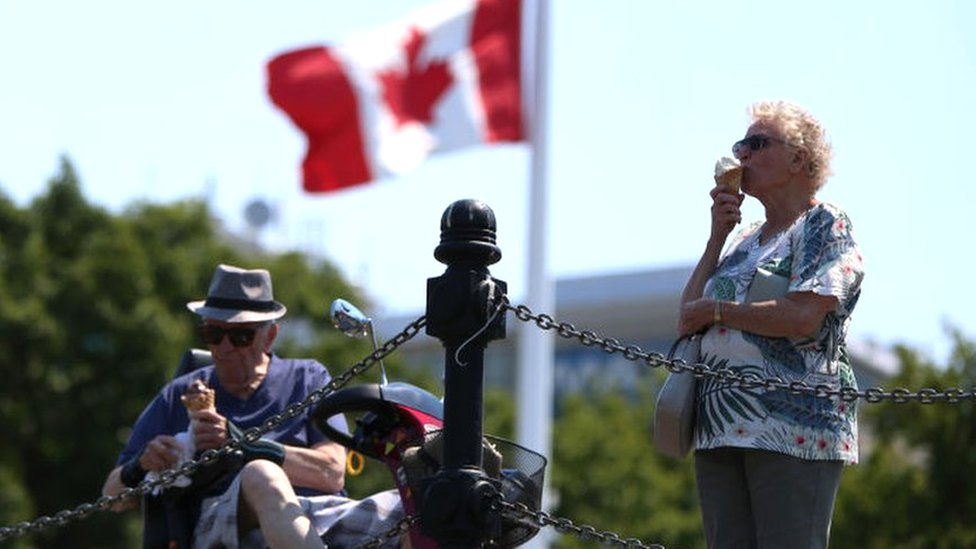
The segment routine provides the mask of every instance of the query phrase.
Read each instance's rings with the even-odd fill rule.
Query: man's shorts
[[[360,500],[330,495],[308,497],[298,496],[299,502],[327,546],[335,548],[357,547],[388,532],[404,517],[397,490],[388,490]],[[248,532],[238,539],[237,516],[240,488],[240,474],[223,494],[203,499],[200,516],[194,531],[193,549],[264,549],[266,544],[259,528]],[[383,543],[382,548],[395,548],[398,544],[397,537]]]

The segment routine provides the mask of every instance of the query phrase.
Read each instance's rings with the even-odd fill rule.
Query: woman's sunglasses
[[[753,152],[766,148],[772,142],[781,143],[785,143],[785,141],[781,139],[775,138],[762,134],[755,134],[734,143],[732,149],[733,154],[736,155],[746,147]]]
[[[234,347],[243,347],[251,345],[255,339],[257,328],[250,327],[228,328],[223,328],[212,325],[204,324],[199,326],[199,334],[204,343],[208,345],[218,345],[223,341],[225,334]]]

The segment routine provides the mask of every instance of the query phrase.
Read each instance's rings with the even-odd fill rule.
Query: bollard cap
[[[496,223],[494,212],[484,202],[474,199],[463,199],[452,203],[443,213],[440,226],[441,230],[440,244],[435,250],[434,255],[437,260],[448,265],[463,262],[470,262],[488,265],[498,262],[501,258],[501,251],[496,244]]]

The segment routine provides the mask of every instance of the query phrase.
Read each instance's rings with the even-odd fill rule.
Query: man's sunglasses
[[[754,152],[767,147],[771,142],[781,143],[785,143],[784,140],[761,134],[755,134],[734,143],[732,150],[733,154],[738,155],[745,147]]]
[[[204,324],[199,326],[199,334],[204,343],[208,345],[218,345],[223,341],[225,334],[234,347],[243,347],[251,345],[255,339],[257,328],[252,327],[224,328],[212,325]]]

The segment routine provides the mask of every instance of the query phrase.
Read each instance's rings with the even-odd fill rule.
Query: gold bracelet
[[[713,319],[713,324],[718,325],[722,324],[721,300],[715,300],[714,312]]]

